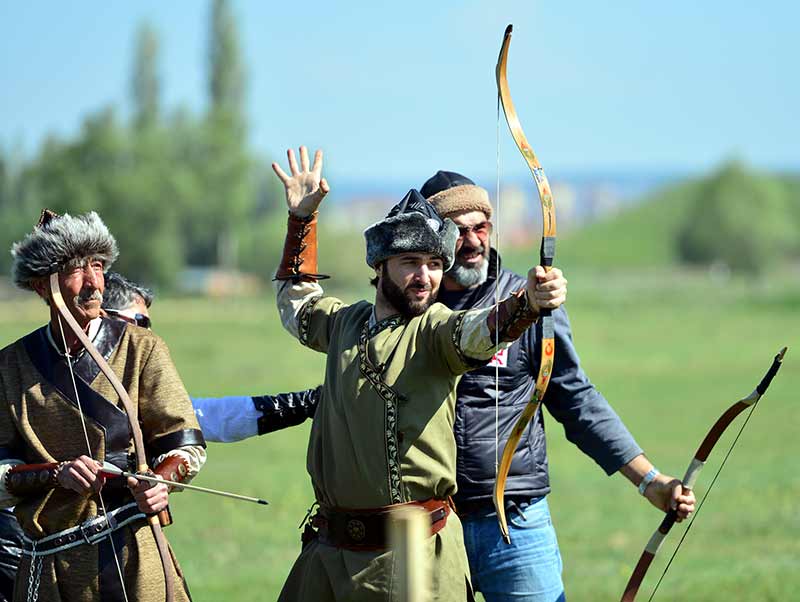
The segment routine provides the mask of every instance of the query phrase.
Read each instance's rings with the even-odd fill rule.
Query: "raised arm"
[[[328,320],[342,304],[337,300],[329,298],[323,303],[318,303],[323,293],[318,281],[329,277],[318,273],[317,262],[317,209],[329,190],[328,182],[322,177],[322,150],[315,151],[314,164],[310,166],[307,148],[301,145],[299,168],[292,148],[287,151],[290,174],[286,173],[276,162],[271,165],[284,186],[287,205],[289,212],[286,238],[282,258],[275,277],[278,309],[284,328],[302,343],[322,352],[326,352]],[[315,336],[309,341],[309,326],[313,320]]]
[[[289,212],[286,237],[282,259],[275,280],[290,280],[295,284],[302,282],[313,282],[327,277],[317,273],[317,209],[329,190],[328,182],[321,177],[322,163],[322,150],[316,150],[313,166],[309,167],[309,160],[307,148],[301,145],[300,150],[301,169],[298,168],[293,149],[287,151],[291,175],[287,175],[277,163],[272,164],[273,170],[284,185],[287,205]]]

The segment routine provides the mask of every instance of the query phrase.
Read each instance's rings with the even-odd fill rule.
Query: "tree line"
[[[698,266],[717,266],[733,272],[761,275],[770,269],[800,259],[800,181],[796,176],[782,177],[757,172],[736,161],[731,161],[701,180],[691,189],[687,210],[674,237],[676,256],[682,262]]]
[[[182,107],[168,112],[162,107],[158,33],[146,22],[138,30],[129,81],[132,115],[124,121],[115,106],[103,107],[86,117],[78,134],[66,140],[50,136],[32,158],[22,159],[10,150],[0,148],[0,248],[7,249],[33,227],[41,207],[74,214],[97,210],[117,238],[121,251],[118,268],[131,277],[166,289],[173,285],[180,270],[187,265],[252,270],[264,269],[257,257],[263,253],[264,231],[274,213],[284,208],[266,163],[247,147],[247,122],[243,110],[246,84],[236,25],[228,0],[214,0],[210,10],[207,73],[208,110],[198,117]],[[0,267],[7,275],[11,258],[6,250],[0,256]]]
[[[121,251],[117,269],[135,280],[167,290],[175,285],[178,274],[187,266],[212,266],[258,273],[266,279],[280,252],[285,215],[282,193],[267,164],[248,147],[244,104],[246,81],[235,19],[228,0],[213,0],[209,18],[207,76],[208,109],[200,116],[182,108],[167,111],[162,107],[158,33],[146,22],[138,30],[129,79],[132,114],[123,120],[115,106],[103,107],[86,117],[78,134],[65,140],[50,136],[30,159],[0,147],[0,249],[6,250],[31,229],[42,207],[75,214],[93,210],[101,215],[117,238]],[[767,265],[800,259],[800,181],[795,177],[778,177],[754,171],[735,161],[684,188],[683,217],[671,235],[674,261],[687,264],[720,266],[733,272],[761,273]],[[322,223],[322,236],[329,236],[337,252],[363,258],[363,237],[327,231]],[[357,266],[337,266],[338,284],[344,288],[363,286],[366,272],[359,261]],[[5,250],[0,255],[0,271],[9,273],[11,257]]]

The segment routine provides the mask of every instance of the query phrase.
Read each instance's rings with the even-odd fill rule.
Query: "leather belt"
[[[138,505],[134,502],[112,510],[108,514],[93,517],[77,526],[58,532],[36,540],[32,540],[26,537],[22,551],[24,555],[35,557],[49,555],[69,549],[84,544],[94,545],[109,536],[115,531],[135,521],[147,516],[138,509]]]
[[[426,511],[430,518],[430,535],[432,536],[443,528],[451,511],[451,500],[430,499],[425,501],[417,501],[371,509],[351,509],[322,507],[311,519],[311,526],[315,531],[320,542],[332,546],[351,550],[364,551],[384,550],[388,548],[388,526],[391,513],[398,508],[416,506]]]

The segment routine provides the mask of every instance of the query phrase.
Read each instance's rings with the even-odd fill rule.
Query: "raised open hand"
[[[291,177],[275,162],[272,163],[272,168],[284,185],[289,212],[299,217],[307,217],[316,211],[321,202],[330,189],[326,180],[321,177],[323,153],[320,149],[316,151],[313,165],[310,169],[308,151],[305,146],[300,146],[300,170],[298,167],[293,149],[288,149],[287,153]]]

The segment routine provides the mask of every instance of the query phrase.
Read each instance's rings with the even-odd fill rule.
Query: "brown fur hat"
[[[439,214],[445,217],[461,212],[476,211],[481,211],[485,214],[487,219],[491,219],[492,209],[487,191],[468,178],[455,172],[439,171],[426,181],[420,191],[423,196],[434,206]]]

